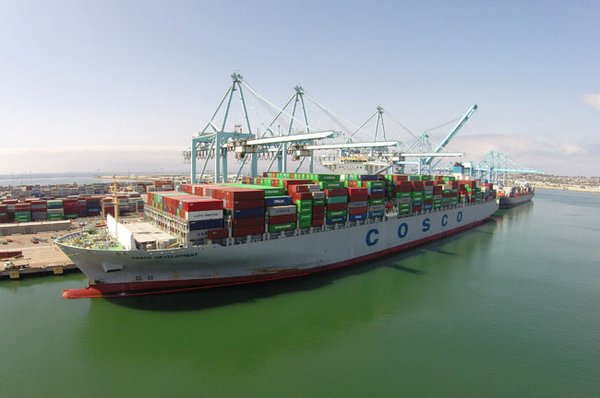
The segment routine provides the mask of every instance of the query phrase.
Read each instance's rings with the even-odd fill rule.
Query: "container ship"
[[[124,224],[111,216],[107,217],[107,227],[69,234],[55,241],[88,278],[88,287],[63,291],[64,298],[116,297],[171,292],[259,282],[298,277],[345,267],[401,251],[472,228],[486,221],[498,208],[493,185],[475,180],[456,180],[452,177],[393,175],[350,175],[287,173],[264,173],[262,177],[246,178],[243,184],[184,184],[176,191],[148,192],[144,222]]]
[[[500,208],[504,209],[509,208],[529,202],[532,200],[535,194],[535,189],[528,184],[520,184],[513,186],[505,187],[499,190],[497,196],[497,200]]]

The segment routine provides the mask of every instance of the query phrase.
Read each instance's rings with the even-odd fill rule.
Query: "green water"
[[[114,300],[63,300],[60,291],[85,285],[81,275],[0,282],[0,353],[1,397],[152,397],[157,396],[356,397],[599,397],[600,389],[600,195],[539,191],[534,203],[499,213],[495,220],[469,232],[351,270],[280,283],[176,295]]]

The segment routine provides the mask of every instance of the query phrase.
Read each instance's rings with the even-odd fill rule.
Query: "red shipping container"
[[[297,200],[312,200],[312,193],[308,192],[298,192],[300,193],[295,193],[291,195],[293,200],[293,203],[296,203]]]
[[[318,215],[323,216],[325,213],[325,206],[313,206],[312,208],[312,212],[313,216]]]
[[[347,196],[348,193],[346,188],[335,188],[331,189],[324,189],[325,195],[326,197],[337,196]]]
[[[367,195],[368,193],[368,189],[366,188],[358,187],[354,187],[352,188],[348,188],[348,196],[351,198],[358,196]]]
[[[257,199],[253,200],[243,200],[229,201],[229,200],[225,202],[225,207],[228,209],[242,209],[259,208],[264,207],[264,198],[263,200]]]
[[[233,227],[232,230],[232,237],[244,237],[248,235],[254,235],[263,234],[265,229],[264,228],[264,224],[260,224],[262,225],[243,227]]]
[[[292,185],[288,185],[287,189],[289,194],[304,192],[310,192],[309,187],[307,184],[296,184]]]
[[[327,210],[330,211],[346,210],[348,207],[347,203],[339,203],[335,204],[328,204],[327,206]]]
[[[235,188],[227,187],[224,199],[229,200],[243,200],[260,199],[264,200],[265,194],[264,190],[260,190],[241,188]]]
[[[275,225],[276,224],[282,224],[296,222],[297,218],[296,214],[292,214],[288,215],[270,216],[268,218],[269,224]]]
[[[232,226],[235,227],[246,227],[253,226],[264,225],[264,218],[262,217],[251,217],[247,218],[236,218],[232,219]]]
[[[227,238],[228,236],[228,230],[224,228],[219,228],[221,229],[212,229],[207,231],[207,235],[208,239],[220,239]]]
[[[312,222],[312,226],[314,227],[318,227],[323,225],[324,223],[324,219],[322,218],[317,219],[313,218]]]
[[[349,202],[358,202],[367,201],[368,199],[368,194],[360,195],[356,194],[351,197],[349,197]]]
[[[366,206],[364,207],[359,207],[351,208],[349,209],[349,213],[350,215],[363,214],[368,212],[368,207]]]
[[[174,201],[178,202],[177,206],[178,208],[180,202],[182,209],[188,212],[202,211],[219,210],[223,210],[223,202],[220,200],[210,198],[202,197],[197,197],[193,198],[189,197],[182,197],[181,198],[173,197]]]
[[[284,187],[287,188],[292,185],[300,185],[298,184],[304,185],[309,184],[313,184],[313,182],[312,180],[304,179],[287,179],[289,180],[284,180]]]
[[[369,195],[369,199],[381,199],[385,198],[385,193],[373,193]]]

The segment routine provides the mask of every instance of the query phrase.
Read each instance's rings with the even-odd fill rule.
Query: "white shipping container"
[[[267,215],[271,216],[290,215],[296,214],[297,210],[296,206],[294,205],[288,205],[284,206],[275,206],[267,207]]]
[[[196,221],[207,220],[222,219],[224,215],[223,210],[208,210],[210,211],[205,211],[187,212],[185,215],[185,219],[188,221]]]
[[[368,206],[368,202],[366,201],[363,201],[359,202],[348,202],[348,207],[351,208],[364,207]],[[408,198],[409,200],[411,199],[409,198]]]
[[[320,186],[317,184],[308,184],[308,188],[310,192],[316,192],[321,190]]]
[[[321,191],[317,192],[312,192],[312,195],[313,199],[324,199],[325,197],[325,193]]]
[[[208,235],[208,230],[194,230],[188,232],[188,240],[195,240],[206,239]]]

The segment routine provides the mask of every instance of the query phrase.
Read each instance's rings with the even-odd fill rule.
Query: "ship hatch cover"
[[[104,262],[102,263],[102,267],[106,273],[111,272],[119,271],[123,269],[123,265],[115,263],[109,262]]]

